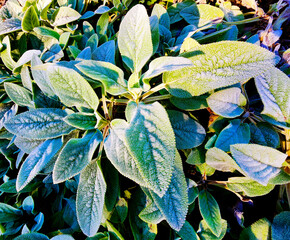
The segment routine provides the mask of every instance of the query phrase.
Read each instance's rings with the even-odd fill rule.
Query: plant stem
[[[165,88],[165,84],[163,83],[159,85],[158,85],[155,87],[151,89],[147,92],[142,95],[141,97],[141,101],[148,97],[156,92],[157,92]]]
[[[157,101],[170,99],[172,96],[171,94],[167,94],[165,95],[156,96],[150,97],[148,98],[143,101],[145,103],[153,102]]]
[[[259,17],[254,17],[256,18],[251,18],[239,21],[233,22],[228,22],[224,21],[222,22],[226,25],[238,25],[250,23],[259,21],[262,19]]]

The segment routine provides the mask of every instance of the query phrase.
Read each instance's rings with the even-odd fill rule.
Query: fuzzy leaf
[[[232,177],[228,179],[227,183],[227,187],[231,190],[235,192],[241,192],[245,194],[245,195],[249,197],[253,197],[265,195],[274,189],[275,185],[271,184],[269,184],[266,186],[262,185],[256,181],[246,177]]]
[[[49,139],[42,143],[31,152],[25,160],[20,169],[17,177],[16,186],[17,191],[19,191],[23,189],[34,177],[44,169],[46,165],[58,151],[61,147],[62,146],[62,142],[61,138],[57,138],[55,139]]]
[[[224,151],[226,152],[230,151],[230,145],[238,143],[249,143],[250,139],[250,129],[248,124],[246,123],[241,123],[240,119],[236,119],[231,121],[229,125],[222,130],[218,136],[215,143],[215,147],[219,148]]]
[[[188,56],[193,63],[193,67],[187,67],[180,70],[164,73],[163,77],[163,81],[166,85],[166,87],[172,95],[182,98],[188,98],[193,96],[197,96],[215,89],[239,83],[244,83],[252,77],[255,77],[270,69],[273,64],[277,63],[278,59],[274,54],[267,50],[258,46],[245,42],[227,41],[220,42],[197,46],[192,52],[188,52],[182,55],[184,57]]]
[[[146,10],[144,6],[139,4],[129,10],[129,11],[125,16],[121,23],[118,38],[118,44],[123,60],[132,72],[140,72],[142,68],[152,55],[153,51],[153,47],[151,37],[151,33],[149,19]]]
[[[63,119],[66,123],[76,128],[84,130],[91,130],[96,128],[97,120],[96,116],[94,114],[78,112],[77,113],[73,113],[67,116]]]
[[[100,81],[105,86],[105,90],[109,93],[113,95],[119,95],[123,93],[127,92],[127,82],[124,78],[124,74],[122,70],[118,67],[111,63],[107,62],[89,60],[87,61],[83,61],[77,64],[76,66],[82,73],[91,78]]]
[[[21,30],[22,29],[21,24],[21,20],[17,18],[12,18],[8,19],[4,20],[6,21],[0,22],[0,35],[4,35],[10,33]]]
[[[4,223],[14,221],[22,217],[23,214],[22,211],[7,204],[1,202],[0,205],[0,223]]]
[[[249,240],[253,239],[266,240],[270,240],[271,238],[271,223],[266,218],[262,218],[257,221],[250,226],[243,230],[240,235],[239,240]],[[281,239],[283,239],[282,237]]]
[[[125,130],[128,125],[124,120],[116,120],[118,119],[112,121],[112,128],[109,135],[105,141],[104,146],[105,151],[108,158],[117,170],[123,175],[138,183],[138,184],[142,186],[146,186],[145,180],[144,181],[135,161],[131,155],[124,141]]]
[[[159,23],[161,25],[162,25],[168,29],[170,29],[170,18],[165,8],[160,4],[155,4],[152,10],[151,16],[155,16],[154,15],[158,17]]]
[[[289,91],[290,78],[284,73],[278,69],[272,67],[270,70],[255,78],[255,82],[258,91],[263,103],[264,107],[262,114],[270,117],[274,119],[282,124],[290,124],[290,89]]]
[[[151,202],[145,206],[147,207],[145,208],[140,212],[139,217],[145,222],[153,224],[157,224],[161,222],[163,220],[165,220],[165,218],[161,211],[160,210],[154,202]]]
[[[48,27],[42,26],[40,27],[36,27],[32,30],[34,31],[38,34],[42,36],[46,36],[55,38],[55,39],[59,40],[60,36],[59,33],[58,33],[50,28]]]
[[[253,179],[263,185],[266,186],[269,180],[274,177],[280,172],[280,168],[282,167],[282,163],[287,159],[287,155],[277,150],[270,147],[263,146],[255,144],[235,144],[230,147],[231,152],[236,162],[249,178]]]
[[[199,195],[198,199],[200,212],[204,220],[207,224],[210,229],[213,233],[214,235],[219,236],[222,232],[222,221],[218,204],[214,198],[208,191],[204,190],[202,190],[199,194]]]
[[[205,220],[202,220],[199,225],[198,233],[200,238],[200,240],[222,240],[227,232],[227,221],[223,219],[222,220],[222,230],[220,235],[218,236],[214,235],[214,234],[209,227]]]
[[[177,231],[181,229],[184,224],[188,209],[188,201],[187,186],[183,171],[181,158],[178,152],[176,150],[174,169],[172,175],[171,182],[166,192],[163,196],[164,197],[160,197],[150,189],[150,192],[156,204],[164,216],[166,220],[173,229]]]
[[[192,227],[188,221],[185,221],[185,224],[183,226],[177,233],[183,240],[199,240],[199,238],[193,227]]]
[[[5,90],[11,100],[17,104],[21,106],[25,106],[34,108],[34,105],[31,92],[24,88],[18,85],[13,83],[5,82],[4,84]]]
[[[275,240],[279,240],[286,239],[289,237],[290,227],[289,218],[290,220],[290,211],[285,211],[275,216],[275,217],[272,224],[272,239]]]
[[[81,16],[81,14],[80,14],[75,10],[69,7],[60,7],[60,8],[56,10],[53,14],[52,19],[53,17],[53,26],[59,26],[78,20]]]
[[[15,67],[16,66],[16,62],[12,59],[11,52],[11,46],[9,36],[5,36],[2,41],[2,43],[5,47],[5,49],[1,51],[0,52],[0,56],[2,61],[7,68],[12,71]]]
[[[72,69],[67,68],[63,67],[53,66],[49,68],[48,73],[49,79],[52,86],[57,95],[61,100],[64,104],[70,107],[74,106],[91,108],[95,110],[97,109],[99,103],[99,99],[93,89],[87,81],[78,73]]]
[[[17,136],[14,141],[14,144],[20,149],[26,153],[28,153],[28,154],[35,148],[39,145],[44,142],[44,140],[40,140],[24,138]]]
[[[204,128],[199,123],[195,121],[187,115],[181,112],[173,110],[169,110],[168,112],[171,124],[175,134],[176,141],[176,145],[177,149],[190,149],[199,146],[204,140],[206,133]]]
[[[128,127],[125,134],[125,140],[129,150],[135,160],[143,178],[151,189],[161,197],[164,195],[169,185],[173,168],[175,156],[175,140],[174,133],[167,114],[162,105],[157,102],[150,104],[139,103],[137,110]]]
[[[77,192],[76,203],[76,208],[78,221],[82,231],[88,236],[92,236],[96,234],[98,230],[101,223],[102,215],[103,211],[106,188],[106,184],[102,174],[101,170],[96,161],[92,161],[81,173]]]
[[[244,111],[245,110],[241,107],[246,105],[247,101],[243,94],[241,94],[241,92],[240,88],[239,88],[233,87],[235,88],[230,88],[219,91],[212,94],[207,98],[207,102],[209,107],[217,114],[224,117],[229,118],[234,118],[240,116]]]
[[[102,140],[102,133],[98,130],[96,131],[92,131],[88,133],[82,138],[73,138],[69,140],[59,154],[54,166],[53,175],[52,174],[54,184],[56,184],[65,181],[81,172],[89,163],[92,159],[94,153],[97,147]]]
[[[35,9],[33,5],[31,5],[26,11],[23,17],[22,22],[22,30],[25,32],[33,31],[34,27],[38,27],[40,25],[38,17]]]
[[[104,43],[95,50],[92,54],[92,59],[94,60],[108,62],[114,64],[115,64],[115,42],[112,40],[109,41]]]
[[[47,108],[45,109],[38,109],[25,112],[17,115],[11,118],[4,123],[5,128],[12,133],[18,136],[31,139],[41,139],[54,138],[62,135],[67,134],[73,130],[73,128],[65,123],[63,119],[67,114],[66,112],[60,109]]]

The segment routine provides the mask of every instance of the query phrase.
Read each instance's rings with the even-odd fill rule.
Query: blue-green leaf
[[[240,235],[239,240],[257,239],[262,240],[267,240],[271,239],[271,224],[268,219],[264,218],[262,218],[257,221],[250,226],[243,230]],[[282,240],[284,238],[278,238]]]
[[[17,104],[21,106],[25,106],[29,107],[34,108],[34,103],[32,97],[32,93],[28,90],[18,85],[13,83],[5,82],[4,84],[5,90],[11,100]]]
[[[54,237],[49,240],[76,240],[70,235],[66,234],[63,234],[55,236]]]
[[[239,119],[235,119],[230,122],[230,124],[221,131],[215,143],[215,147],[219,148],[224,151],[226,152],[230,151],[230,145],[240,143],[249,143],[250,139],[250,129],[248,124],[246,123],[242,123]]]
[[[78,73],[72,69],[64,67],[53,66],[49,68],[48,73],[49,79],[52,86],[57,95],[61,100],[64,104],[70,107],[74,106],[91,108],[95,110],[97,109],[99,103],[99,99],[93,89],[87,81]]]
[[[22,211],[9,205],[4,203],[0,203],[0,223],[4,223],[14,221],[22,217],[23,214]]]
[[[210,95],[207,99],[208,106],[217,114],[227,118],[234,118],[240,116],[244,111],[242,107],[246,105],[247,101],[243,94],[241,94],[241,89],[239,88],[233,87],[216,92]]]
[[[285,211],[275,216],[275,217],[272,224],[272,239],[275,240],[285,240],[289,237],[290,227],[290,211]]]
[[[214,235],[219,236],[222,232],[222,221],[218,204],[214,198],[208,191],[204,190],[202,190],[199,194],[199,195],[198,199],[200,212],[204,220],[207,224],[209,228],[213,233]]]
[[[121,23],[118,38],[118,44],[123,60],[132,72],[140,72],[142,68],[150,58],[153,52],[153,47],[151,37],[151,33],[149,19],[146,10],[144,6],[139,4],[129,10],[129,12],[125,16]]]
[[[235,144],[230,147],[231,152],[236,162],[248,177],[253,179],[265,186],[266,186],[269,180],[274,177],[280,172],[280,168],[282,167],[282,163],[287,159],[287,155],[277,150],[270,147],[263,146],[255,144]]]
[[[69,7],[60,7],[54,12],[52,17],[53,21],[52,25],[55,26],[59,26],[78,20],[81,16],[81,14],[80,14],[76,11],[73,9]]]
[[[76,67],[84,74],[89,77],[99,81],[102,82],[105,87],[105,90],[109,93],[113,95],[119,95],[123,93],[127,92],[127,82],[124,78],[124,74],[122,70],[113,64],[108,62],[97,61],[91,60],[87,60],[89,61],[83,61],[77,64]]]
[[[244,83],[252,77],[258,76],[269,69],[273,68],[273,64],[276,64],[279,58],[269,51],[260,47],[246,42],[228,41],[219,42],[197,46],[190,52],[185,53],[181,56],[187,57],[192,61],[194,67],[187,67],[180,70],[164,73],[163,77],[163,81],[166,85],[166,87],[172,95],[182,98],[187,98],[200,95],[215,89],[232,85],[238,83]]]
[[[59,155],[54,166],[53,173],[53,182],[56,184],[64,181],[76,175],[82,171],[89,163],[92,159],[94,153],[97,147],[102,140],[102,133],[98,130],[89,132],[82,138],[74,138],[69,140],[59,154]]]
[[[157,224],[159,223],[163,220],[165,220],[165,218],[164,216],[154,201],[151,200],[149,203],[147,203],[146,207],[139,213],[139,217],[145,222],[153,224]]]
[[[21,30],[21,20],[17,18],[9,18],[11,19],[7,19],[4,21],[0,22],[0,35],[2,35],[10,33]]]
[[[125,130],[128,125],[124,120],[118,120],[116,119],[111,122],[112,128],[109,135],[105,141],[104,146],[105,151],[108,158],[117,170],[123,175],[138,183],[139,185],[146,186],[145,180],[144,181],[135,161],[131,155],[127,147],[124,142]]]
[[[222,230],[220,235],[218,236],[214,235],[214,234],[209,227],[205,220],[202,220],[199,225],[198,234],[201,240],[222,240],[224,237],[227,231],[227,221],[223,219],[222,220]]]
[[[92,59],[95,60],[100,61],[109,62],[113,64],[115,64],[115,42],[112,40],[109,41],[104,43],[95,50],[92,54]]]
[[[187,184],[184,175],[182,165],[182,161],[180,155],[176,150],[175,159],[175,163],[170,185],[167,190],[163,197],[160,197],[150,189],[150,192],[156,204],[164,216],[166,220],[173,229],[177,231],[181,229],[184,224],[188,209],[188,201]]]
[[[49,238],[45,235],[40,233],[32,232],[33,233],[29,233],[23,234],[15,238],[14,240],[49,240]]]
[[[55,31],[48,27],[42,26],[40,27],[36,27],[32,30],[34,31],[39,35],[43,36],[52,37],[58,40],[59,40],[60,36],[58,32]]]
[[[49,139],[42,143],[31,152],[25,160],[20,169],[17,177],[16,186],[17,191],[19,191],[23,189],[37,174],[43,170],[47,163],[51,160],[61,147],[62,146],[62,142],[61,138],[57,138],[55,139]]]
[[[183,226],[177,233],[182,239],[183,240],[199,240],[199,238],[193,227],[192,227],[188,221],[185,221],[184,225]]]
[[[101,223],[103,209],[104,205],[104,201],[106,189],[106,184],[102,174],[101,170],[96,161],[92,161],[82,172],[80,176],[80,181],[78,187],[76,204],[77,214],[78,221],[82,231],[88,236],[92,236],[96,234],[98,230]]]
[[[170,18],[165,8],[160,4],[155,4],[152,10],[151,16],[155,16],[154,15],[158,17],[159,23],[161,25],[162,25],[168,29],[170,29]]]
[[[149,187],[151,189],[161,197],[164,195],[169,185],[173,168],[175,156],[175,140],[174,133],[167,114],[161,103],[156,102],[152,104],[139,103],[137,110],[128,127],[125,134],[125,141],[131,154],[136,162],[141,174]]]
[[[175,134],[176,141],[176,145],[177,149],[190,149],[198,146],[204,141],[206,133],[204,128],[197,122],[191,118],[187,115],[181,112],[173,110],[169,110],[168,113],[171,124]]]
[[[67,134],[73,130],[74,128],[66,124],[62,119],[68,114],[64,110],[51,108],[45,109],[38,109],[25,112],[17,115],[11,118],[4,123],[5,128],[12,133],[16,135],[24,138],[35,139],[41,139],[54,138],[62,135]]]
[[[70,125],[79,129],[86,130],[91,130],[96,128],[97,122],[98,121],[95,115],[90,113],[78,112],[70,114],[63,119],[66,123]]]

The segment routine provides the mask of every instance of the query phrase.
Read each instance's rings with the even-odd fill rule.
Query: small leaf
[[[48,109],[38,109],[29,111],[19,114],[5,122],[4,125],[7,130],[18,136],[31,139],[41,139],[54,138],[62,135],[67,134],[73,130],[73,128],[65,123],[62,119],[68,114],[60,109],[46,108]]]
[[[0,52],[1,59],[4,64],[8,69],[12,71],[15,67],[16,66],[16,62],[12,59],[11,52],[11,46],[9,36],[5,36],[2,41],[2,43],[5,47],[5,49],[1,51]]]
[[[11,222],[16,220],[22,217],[23,214],[22,211],[7,204],[1,202],[0,205],[0,223],[2,223]]]
[[[266,186],[269,180],[274,177],[280,172],[280,168],[282,167],[282,163],[287,159],[287,155],[275,149],[268,147],[255,144],[236,144],[231,146],[231,152],[236,162],[249,178],[251,178],[263,185]]]
[[[105,62],[90,60],[86,61],[82,61],[75,66],[83,73],[87,76],[103,83],[107,92],[113,95],[119,95],[123,93],[127,92],[127,82],[124,78],[124,74],[122,70],[113,64],[108,62]]]
[[[194,1],[190,0],[185,0],[185,1],[174,4],[167,9],[168,15],[169,13],[170,20],[170,24],[176,23],[177,22],[183,19],[180,13],[183,9],[192,5],[196,5],[196,3]]]
[[[233,87],[235,88],[230,88],[219,91],[212,94],[207,98],[207,102],[209,107],[217,114],[224,117],[229,118],[234,118],[240,116],[244,111],[245,110],[241,107],[246,105],[247,101],[243,94],[241,94],[241,89],[239,88]]]
[[[240,235],[239,240],[253,239],[266,240],[270,240],[271,238],[271,223],[265,218],[264,218],[257,221],[247,228],[242,231]]]
[[[106,189],[106,184],[102,174],[101,170],[96,161],[92,161],[82,172],[80,176],[80,181],[78,187],[76,205],[78,222],[84,234],[88,236],[92,236],[96,234],[98,230],[101,223],[103,209]]]
[[[54,12],[52,17],[53,21],[53,26],[59,26],[64,25],[68,23],[70,23],[79,19],[82,16],[78,12],[73,9],[69,7],[61,7]]]
[[[214,235],[210,228],[209,227],[205,220],[202,220],[199,225],[198,233],[201,240],[222,240],[227,232],[227,221],[223,219],[222,220],[222,230],[220,235],[218,236]]]
[[[46,165],[58,151],[61,147],[62,146],[62,142],[61,138],[56,138],[58,139],[49,139],[42,143],[31,152],[25,160],[20,169],[17,177],[16,186],[17,191],[19,191],[23,189],[35,176],[43,170]]]
[[[118,44],[120,52],[121,52],[122,58],[126,65],[130,68],[132,72],[140,72],[142,68],[152,55],[153,51],[153,47],[151,37],[151,33],[149,19],[146,10],[144,6],[139,4],[129,10],[129,12],[125,16],[121,23],[118,38]]]
[[[21,20],[17,18],[9,18],[11,19],[7,19],[4,21],[0,22],[0,35],[4,35],[10,33],[21,30],[22,29],[21,24]]]
[[[65,56],[59,44],[56,43],[52,45],[42,54],[41,60],[45,62],[52,62],[60,59]]]
[[[131,154],[136,162],[141,174],[149,187],[151,189],[161,197],[165,194],[170,182],[173,169],[173,165],[175,157],[175,140],[174,133],[167,114],[162,105],[157,102],[150,104],[139,103],[137,110],[128,127],[125,134],[125,141]]]
[[[227,187],[232,191],[236,192],[240,192],[249,197],[253,197],[266,195],[267,194],[274,189],[275,185],[271,184],[269,184],[266,186],[260,184],[254,180],[251,179],[246,177],[232,177],[228,179],[227,183]]]
[[[104,146],[105,151],[108,158],[117,170],[123,175],[138,183],[139,185],[146,186],[146,184],[142,177],[140,172],[135,161],[131,155],[124,141],[125,130],[128,125],[124,120],[116,120],[111,121],[112,127],[109,135],[105,141]]]
[[[42,26],[40,27],[36,27],[32,30],[34,31],[38,34],[44,36],[52,37],[58,40],[59,40],[60,36],[57,32],[48,27]]]
[[[230,151],[230,145],[240,143],[249,143],[250,139],[250,129],[248,124],[247,123],[243,123],[238,119],[236,119],[231,121],[229,125],[222,130],[218,136],[215,143],[215,147],[216,147],[226,152]]]
[[[99,38],[97,34],[93,34],[88,40],[86,43],[85,47],[90,47],[92,52],[96,50],[99,40]]]
[[[163,197],[159,197],[157,194],[150,190],[150,192],[156,204],[164,216],[166,220],[173,229],[177,231],[181,229],[184,224],[188,209],[188,201],[187,186],[183,171],[181,158],[178,152],[176,150],[176,155],[174,169],[172,175],[171,182],[166,192]]]
[[[63,119],[66,123],[76,128],[84,130],[91,130],[96,128],[97,123],[97,119],[95,115],[94,114],[78,112],[77,113],[73,113],[67,116]]]
[[[262,114],[270,117],[274,119],[282,124],[290,124],[290,101],[289,96],[290,92],[289,90],[290,78],[280,70],[272,67],[271,69],[259,76],[255,78],[255,83],[258,91],[263,103],[264,107]]]
[[[145,208],[140,212],[139,217],[145,222],[153,224],[157,224],[166,219],[160,210],[155,203],[151,201],[150,203],[146,205],[146,208]]]
[[[162,25],[168,29],[170,29],[170,18],[165,8],[160,4],[155,4],[152,10],[151,16],[152,16],[156,15],[158,18],[160,26],[161,25]]]
[[[156,53],[156,52],[158,49],[160,41],[159,27],[158,18],[157,16],[151,16],[149,19],[151,31],[151,38],[153,46],[153,52],[152,54]]]
[[[202,190],[199,194],[199,195],[198,199],[200,212],[204,220],[207,224],[209,228],[213,233],[215,236],[219,236],[222,232],[222,221],[218,204],[214,198],[208,191],[204,190]]]
[[[64,147],[60,152],[54,166],[53,175],[52,174],[54,184],[56,184],[65,181],[81,172],[89,163],[92,159],[94,153],[97,147],[102,140],[102,133],[98,130],[96,131],[92,131],[88,133],[82,138],[73,138],[68,141]]]
[[[192,62],[194,67],[188,67],[178,70],[166,73],[163,76],[163,81],[166,85],[166,87],[173,96],[184,98],[188,98],[193,96],[197,96],[215,89],[232,85],[238,83],[244,83],[252,77],[255,77],[272,68],[273,64],[277,63],[278,59],[274,54],[267,50],[258,46],[245,42],[227,41],[220,42],[197,46],[195,49],[182,55],[183,56],[188,56]]]
[[[206,163],[210,166],[220,171],[229,172],[233,172],[238,169],[239,169],[239,167],[233,159],[226,153],[220,149],[215,147],[211,148],[206,152]]]
[[[275,217],[272,224],[272,239],[275,240],[279,240],[286,239],[289,237],[290,227],[289,218],[290,220],[290,211],[285,211],[275,216]]]
[[[192,227],[188,221],[185,221],[185,224],[183,226],[177,233],[183,240],[199,240],[199,238],[193,227]]]
[[[90,85],[80,74],[73,70],[65,67],[51,66],[48,71],[48,76],[51,84],[58,97],[59,97],[64,104],[70,107],[74,106],[91,108],[95,110],[97,109],[99,103],[99,99],[93,89]]]
[[[22,30],[25,32],[33,31],[34,27],[38,27],[40,25],[38,17],[35,9],[33,5],[31,5],[26,11],[23,17],[22,22]]]
[[[169,110],[168,113],[171,124],[175,134],[176,141],[176,145],[177,149],[190,149],[198,146],[204,141],[206,133],[204,128],[199,123],[195,121],[187,115],[181,112],[173,110]]]
[[[25,106],[29,107],[34,108],[34,105],[31,92],[24,88],[18,85],[13,83],[5,82],[4,84],[5,90],[11,100],[17,104],[21,106]]]

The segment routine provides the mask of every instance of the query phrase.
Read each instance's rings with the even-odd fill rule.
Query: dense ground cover
[[[290,148],[289,27],[290,1],[254,1],[250,0],[232,1],[151,1],[119,0],[102,2],[69,0],[8,0],[0,10],[0,185],[0,239],[167,239],[288,239],[290,228],[289,200],[290,196],[289,156]]]

